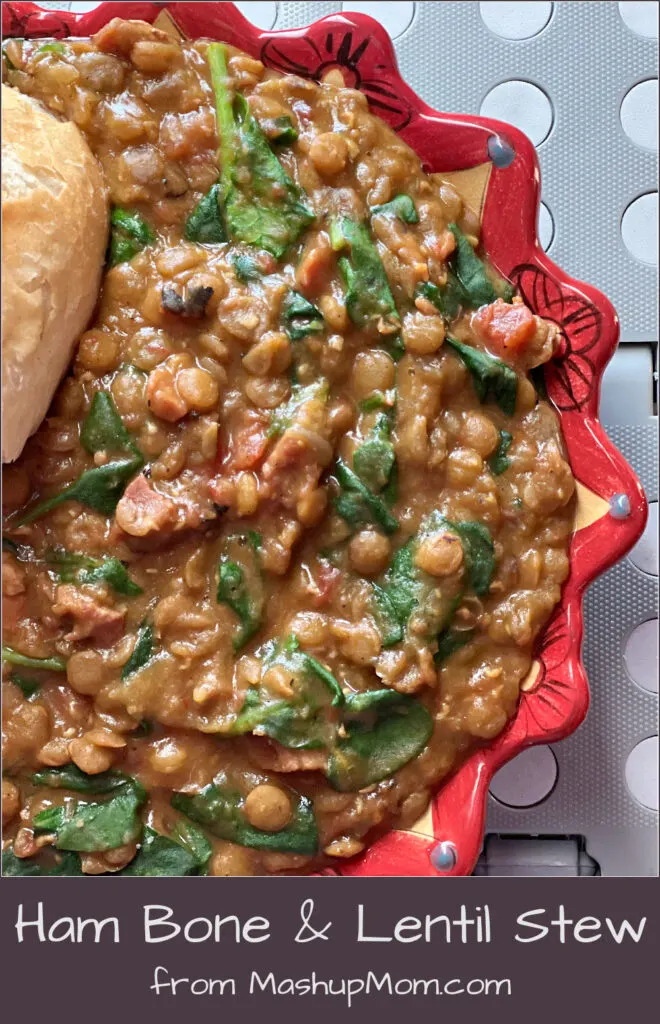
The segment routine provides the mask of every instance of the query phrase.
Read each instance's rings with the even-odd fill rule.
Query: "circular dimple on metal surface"
[[[550,99],[540,87],[529,82],[520,80],[511,80],[500,83],[488,92],[481,103],[480,114],[512,124],[527,135],[535,146],[540,145],[549,135],[553,122],[553,109]]]
[[[278,3],[274,2],[260,2],[260,0],[245,0],[245,2],[236,1],[235,5],[248,21],[259,28],[266,30],[272,29],[276,22],[278,11]]]
[[[616,493],[609,499],[610,513],[611,517],[618,520],[627,518],[631,512],[631,505],[629,497],[624,493]]]
[[[629,558],[638,569],[649,575],[658,576],[658,501],[649,503],[648,520],[644,531],[640,539],[630,553]]]
[[[658,192],[649,192],[632,201],[624,212],[621,222],[621,234],[625,245],[631,255],[639,261],[650,266],[657,266],[658,232]]]
[[[385,29],[392,39],[399,37],[407,30],[412,23],[415,11],[415,2],[344,2],[341,6],[343,11],[347,13],[358,13],[370,16],[379,22]]]
[[[554,4],[550,2],[518,2],[481,2],[479,6],[482,19],[485,25],[495,34],[506,39],[517,40],[527,39],[539,34],[549,22]]]
[[[624,647],[624,660],[629,675],[633,682],[645,691],[658,694],[658,633],[659,623],[657,618],[647,620],[638,625],[629,635]]]
[[[540,243],[544,251],[548,251],[554,239],[555,231],[554,219],[548,206],[542,201],[539,208],[538,229],[538,234]]]
[[[638,83],[629,90],[623,99],[620,110],[620,118],[623,129],[632,142],[644,149],[651,151],[658,151],[658,79],[649,79]]]
[[[489,137],[487,144],[487,151],[492,162],[498,169],[503,169],[509,166],[515,158],[515,151],[511,145],[500,136],[493,135]]]
[[[658,811],[658,735],[643,739],[631,752],[626,760],[625,771],[625,777],[628,788],[635,799],[643,806],[654,811]]]
[[[626,26],[637,35],[649,38],[658,38],[658,5],[656,0],[640,0],[636,2],[619,2],[618,6],[620,15]]]
[[[529,807],[540,803],[550,795],[556,783],[558,775],[558,764],[553,752],[547,744],[526,749],[501,768],[492,779],[490,787],[490,794],[501,803],[511,807]]]
[[[441,841],[432,850],[430,856],[431,863],[436,870],[440,872],[447,872],[453,869],[457,861],[457,855],[456,850],[453,844],[447,841]]]

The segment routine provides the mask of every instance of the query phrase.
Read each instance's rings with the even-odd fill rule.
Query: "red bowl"
[[[482,167],[485,183],[481,211],[483,244],[497,270],[515,283],[528,306],[561,328],[561,350],[545,370],[547,393],[558,411],[573,473],[577,479],[580,510],[570,545],[570,571],[560,602],[539,641],[535,665],[523,687],[517,714],[493,743],[471,755],[436,796],[425,819],[412,831],[391,831],[371,846],[364,855],[332,873],[356,876],[395,875],[420,876],[471,874],[482,844],[488,786],[495,771],[528,746],[564,739],[580,724],[587,710],[590,695],[580,652],[583,632],[582,597],[586,586],[630,549],[643,531],[647,513],[645,497],[636,476],[605,434],[597,418],[602,374],[618,343],[619,321],[610,301],[600,291],[565,274],[540,248],[536,229],[540,189],[539,167],[533,144],[516,128],[493,119],[439,113],[426,104],[401,80],[390,38],[376,21],[358,14],[335,14],[301,30],[263,32],[250,24],[230,2],[106,3],[83,15],[45,10],[30,2],[3,3],[1,28],[6,38],[90,36],[115,16],[154,21],[164,8],[186,36],[215,38],[239,47],[276,70],[317,79],[333,67],[341,70],[347,85],[364,91],[373,112],[383,118],[421,157],[427,170],[447,174]],[[610,502],[616,494],[628,497],[628,512],[618,519],[610,513]]]

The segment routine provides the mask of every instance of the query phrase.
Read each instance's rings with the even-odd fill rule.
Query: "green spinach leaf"
[[[142,841],[139,851],[129,865],[121,871],[120,875],[130,877],[144,877],[165,876],[169,877],[198,875],[212,853],[207,839],[208,852],[205,860],[201,863],[193,851],[182,843],[157,832],[149,827],[145,827]]]
[[[289,399],[273,410],[270,418],[269,437],[279,437],[287,429],[292,426],[301,413],[305,405],[309,402],[327,402],[329,391],[328,383],[323,377],[307,385],[294,384],[291,389],[291,393]]]
[[[185,222],[184,237],[189,241],[211,245],[224,243],[227,239],[220,208],[220,186],[216,183],[211,188],[207,194],[202,197]]]
[[[80,852],[102,852],[122,846],[138,839],[143,828],[137,811],[146,798],[146,792],[136,780],[131,779],[114,792],[108,800],[102,803],[73,800],[63,805],[50,807],[38,813],[33,820],[34,829],[55,834],[55,848]]]
[[[154,243],[156,239],[153,232],[145,220],[136,212],[131,212],[115,205],[111,214],[111,231],[109,261],[111,267],[130,260],[147,246]]]
[[[494,401],[508,417],[514,416],[518,389],[518,377],[515,371],[505,363],[481,350],[459,342],[448,335],[446,342],[459,356],[471,374],[474,387],[480,402]]]
[[[514,291],[511,285],[507,282],[496,288],[487,273],[485,265],[477,255],[472,245],[456,224],[450,224],[449,229],[454,236],[456,243],[456,249],[451,261],[453,270],[460,282],[469,306],[475,308],[494,302],[499,296],[509,302],[513,296]]]
[[[284,329],[291,341],[297,341],[311,334],[323,333],[325,329],[325,322],[320,310],[300,293],[294,290],[288,293],[282,304],[282,317],[284,324]]]
[[[50,876],[79,876],[83,874],[79,855],[72,852],[58,852],[47,858],[42,854],[36,857],[24,858],[18,858],[15,854],[12,846],[2,853],[2,877]]]
[[[244,704],[231,729],[231,734],[240,735],[250,733],[267,736],[289,749],[317,749],[325,747],[329,738],[329,731],[323,705],[318,705],[310,699],[309,693],[305,690],[290,699],[274,699],[264,687],[252,687],[247,691]]]
[[[385,413],[379,413],[367,438],[354,452],[353,461],[354,470],[366,486],[376,493],[382,491],[390,481],[396,462],[394,447],[390,439],[391,433],[391,424],[390,417]]]
[[[237,93],[232,100],[228,89],[225,47],[219,43],[211,43],[208,48],[208,59],[215,96],[222,170],[220,182],[227,230],[232,239],[264,249],[279,260],[314,220],[314,215],[307,205],[305,193],[289,176],[270,147],[266,137],[250,112],[246,99]]]
[[[15,672],[10,676],[11,680],[21,691],[27,701],[39,691],[41,684],[39,680]]]
[[[386,391],[375,391],[371,394],[359,402],[359,407],[362,412],[368,413],[381,410],[387,412],[392,412],[394,408],[396,395],[396,391],[393,389]]]
[[[415,698],[387,689],[356,694],[347,699],[344,726],[347,736],[338,740],[330,755],[327,780],[338,791],[357,791],[391,776],[423,750],[433,732],[433,718],[423,704]]]
[[[464,583],[480,596],[488,592],[495,570],[494,545],[489,531],[483,524],[476,522],[452,522],[436,512],[426,518],[416,535],[404,543],[395,553],[381,585],[372,584],[373,611],[385,648],[402,641],[411,616],[417,609],[426,624],[430,636],[435,636],[449,624],[463,595],[439,588],[437,581],[416,566],[415,557],[419,543],[430,534],[442,530],[449,530],[458,535],[464,553]]]
[[[284,643],[277,644],[268,651],[264,658],[264,665],[267,669],[276,664],[282,665],[294,676],[303,677],[311,675],[320,680],[332,697],[332,707],[340,706],[344,701],[344,696],[342,688],[331,672],[316,659],[300,649],[300,645],[296,636],[291,633]]]
[[[6,65],[8,71],[14,71],[19,70],[17,66],[13,63],[8,54],[6,50],[6,45],[2,45],[2,56],[5,61]]]
[[[247,253],[241,252],[235,252],[230,259],[236,275],[237,279],[243,283],[259,279],[263,276],[263,272],[260,267],[255,257]]]
[[[385,577],[384,586],[376,589],[376,599],[381,615],[389,625],[387,629],[388,647],[402,639],[404,630],[413,611],[420,601],[424,588],[419,571],[414,564],[414,557],[416,546],[416,538],[412,537],[395,552]]]
[[[405,623],[407,619],[402,623],[399,616],[397,607],[391,599],[388,589],[373,583],[372,588],[374,599],[374,614],[381,637],[382,647],[389,647],[403,641]]]
[[[445,285],[441,288],[429,281],[421,282],[417,287],[415,294],[428,300],[434,305],[447,321],[453,320],[463,307],[469,307],[470,301],[456,275],[448,267],[447,272],[447,279]]]
[[[16,666],[47,671],[66,672],[66,660],[58,655],[45,658],[35,658],[21,654],[8,645],[2,645],[2,660]]]
[[[177,792],[172,798],[172,806],[218,837],[246,847],[263,850],[314,855],[318,849],[318,832],[311,800],[292,790],[288,792],[294,808],[293,818],[289,824],[278,832],[266,832],[251,825],[243,813],[244,798],[236,791],[227,786],[213,783],[204,788],[201,792],[192,796]]]
[[[198,866],[199,874],[206,874],[208,863],[213,852],[213,847],[204,832],[186,819],[182,818],[175,823],[170,832],[171,838],[184,847],[194,859]]]
[[[350,319],[360,328],[378,330],[382,321],[393,327],[399,324],[400,319],[382,261],[365,225],[345,217],[331,224],[330,236],[333,247],[337,252],[347,248],[349,256],[341,256],[338,262],[346,290],[345,303]]]
[[[97,582],[106,582],[118,593],[124,596],[137,596],[143,593],[142,589],[130,579],[126,567],[117,557],[112,557],[100,560],[81,554],[67,551],[63,549],[54,549],[47,552],[45,558],[46,564],[53,567],[61,582],[75,582],[79,584],[93,584]]]
[[[154,630],[152,625],[145,620],[142,623],[138,631],[134,648],[128,660],[122,669],[121,680],[124,681],[134,674],[142,669],[151,661],[154,656]]]
[[[86,506],[107,516],[112,516],[129,480],[142,468],[143,460],[141,456],[116,461],[84,471],[79,478],[63,490],[29,510],[12,525],[17,526],[28,525],[67,501],[75,500]]]
[[[140,739],[149,737],[154,732],[154,724],[147,718],[141,719],[132,732],[133,737]]]
[[[338,706],[344,703],[344,696],[343,691],[339,683],[332,673],[315,658],[303,652],[304,661],[307,667],[312,672],[322,681],[333,696],[333,698],[331,702],[332,706]]]
[[[282,115],[267,120],[263,125],[264,130],[270,143],[277,146],[290,145],[297,141],[299,134],[293,123],[291,118],[287,115]]]
[[[501,429],[498,445],[493,454],[489,457],[488,462],[490,468],[493,475],[501,475],[509,468],[511,461],[507,456],[513,440],[511,433]]]
[[[464,558],[464,579],[468,587],[478,595],[483,596],[488,592],[496,567],[493,541],[489,530],[484,524],[474,521],[451,521],[435,511],[427,517],[420,532],[426,534],[448,529],[459,536],[462,545]]]
[[[440,665],[460,649],[472,640],[475,634],[475,630],[471,629],[461,630],[456,630],[448,628],[438,637],[438,649],[434,656],[434,661],[436,665]]]
[[[118,414],[111,395],[100,390],[94,396],[90,410],[81,430],[81,443],[90,454],[103,451],[128,453],[130,457],[87,470],[73,483],[57,494],[31,509],[17,521],[16,525],[24,525],[32,522],[66,501],[75,500],[107,516],[112,515],[128,481],[144,464],[143,456],[131,438]]]
[[[382,498],[370,491],[357,474],[347,466],[340,457],[335,464],[334,473],[343,492],[336,498],[334,503],[337,511],[348,524],[355,527],[366,522],[373,522],[380,526],[387,534],[392,534],[398,530],[399,526],[398,520],[392,515]]]
[[[545,377],[545,365],[541,364],[540,366],[534,367],[529,371],[529,376],[539,398],[544,400],[548,399]]]
[[[313,749],[327,746],[335,730],[327,715],[328,709],[343,706],[344,694],[338,681],[326,666],[302,650],[296,637],[291,634],[284,642],[268,642],[262,651],[263,674],[267,677],[268,671],[275,666],[282,668],[289,677],[292,693],[290,698],[282,699],[273,695],[266,685],[251,687],[247,692],[243,706],[232,727],[232,734],[242,734],[252,732],[256,735],[266,735],[291,749]]]
[[[216,597],[217,602],[227,604],[239,619],[240,628],[233,641],[234,650],[239,650],[261,628],[265,596],[259,557],[259,551],[261,543],[259,535],[252,532],[248,534],[232,534],[226,538],[225,549],[220,556]]]
[[[419,218],[415,205],[412,199],[409,195],[401,193],[388,202],[371,208],[370,215],[382,215],[398,217],[399,219],[408,224],[418,224]]]
[[[107,771],[93,775],[85,773],[74,764],[70,762],[62,766],[42,769],[32,775],[32,780],[35,785],[44,785],[56,789],[68,789],[73,791],[95,795],[102,795],[110,793],[133,783],[132,777],[118,771]]]
[[[89,412],[82,426],[80,437],[82,445],[91,455],[101,451],[112,453],[117,453],[129,451],[141,458],[141,454],[132,440],[117,411],[112,396],[106,391],[96,391]]]
[[[58,41],[52,41],[54,42],[49,42],[42,45],[37,49],[36,54],[42,54],[55,53],[59,55],[63,55],[67,52],[66,47],[64,44]]]

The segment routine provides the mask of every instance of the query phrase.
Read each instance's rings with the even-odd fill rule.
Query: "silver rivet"
[[[489,137],[487,145],[488,154],[493,164],[498,168],[502,169],[507,167],[512,163],[515,158],[515,151],[511,145],[500,136],[493,135]]]
[[[441,841],[432,850],[430,856],[431,863],[436,870],[442,872],[447,872],[454,868],[457,862],[457,856],[456,849],[452,843],[447,841]]]
[[[631,513],[631,504],[628,495],[624,493],[617,493],[612,496],[609,501],[610,509],[610,515],[615,519],[626,519]]]

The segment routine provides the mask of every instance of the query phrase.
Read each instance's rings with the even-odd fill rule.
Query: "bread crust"
[[[108,235],[108,196],[102,171],[78,128],[72,123],[59,121],[34,100],[2,84],[2,112],[2,461],[7,462],[17,459],[28,437],[36,430],[47,411],[56,388],[70,360],[76,340],[87,325],[97,301]]]

